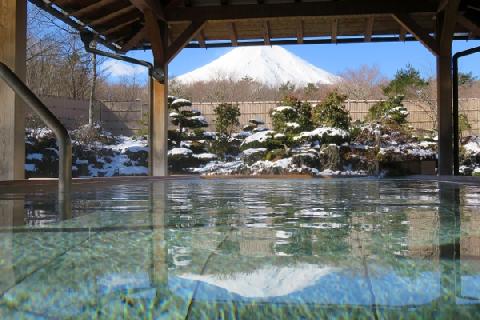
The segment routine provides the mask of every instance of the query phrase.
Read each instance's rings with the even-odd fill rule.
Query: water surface
[[[201,180],[160,181],[91,188],[75,193],[71,213],[66,217],[58,217],[54,194],[0,194],[0,319],[136,319],[278,319],[363,318],[367,319],[428,318],[477,318],[480,309],[480,187],[445,183],[392,180],[347,179],[339,180]]]

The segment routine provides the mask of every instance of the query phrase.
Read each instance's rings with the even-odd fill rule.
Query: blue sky
[[[419,43],[415,42],[405,43],[374,43],[326,45],[295,45],[283,46],[288,50],[315,65],[332,73],[340,74],[348,69],[355,69],[363,65],[377,66],[383,75],[391,78],[399,68],[403,67],[409,63],[421,71],[423,76],[428,77],[435,75],[435,59],[432,54]],[[185,49],[169,64],[169,75],[177,76],[202,66],[214,60],[232,49],[227,47],[222,49]],[[472,73],[480,78],[480,54],[461,59],[460,70]],[[455,41],[454,46],[454,52],[460,51],[480,45],[480,41]],[[151,52],[137,52],[130,55],[135,57],[151,61]],[[143,73],[140,69],[127,69],[124,76],[135,72]],[[112,75],[113,80],[116,78]]]

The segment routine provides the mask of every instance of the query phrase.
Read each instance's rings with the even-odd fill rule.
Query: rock
[[[241,155],[242,160],[246,163],[250,165],[260,160],[264,159],[268,151],[266,148],[253,148],[249,149],[245,149]]]
[[[342,160],[340,155],[339,148],[335,145],[332,144],[328,145],[323,145],[320,151],[320,167],[323,171],[324,170],[328,169],[333,171],[337,171],[342,169]]]
[[[144,150],[139,150],[134,152],[129,150],[128,149],[125,153],[130,160],[135,161],[135,162],[137,166],[141,166],[148,167],[148,152]]]
[[[248,123],[255,126],[262,125],[263,125],[266,123],[260,120],[252,119],[251,119],[247,121],[249,122]]]
[[[306,168],[304,167],[313,168],[319,168],[320,163],[318,154],[311,152],[304,152],[306,153],[302,153],[294,154],[292,157],[292,163],[295,165],[300,168]]]

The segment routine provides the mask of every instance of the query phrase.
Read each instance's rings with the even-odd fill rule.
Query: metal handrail
[[[471,55],[471,54],[480,53],[480,47],[475,47],[457,53],[453,55],[452,69],[453,103],[452,111],[453,117],[453,140],[454,171],[454,175],[459,175],[460,161],[459,152],[460,154],[459,138],[460,134],[459,123],[459,59],[463,57]]]
[[[72,182],[72,143],[68,131],[55,116],[40,100],[25,84],[8,66],[1,62],[0,63],[0,78],[4,80],[11,89],[37,114],[54,133],[57,139],[57,143],[59,147],[59,184],[58,182],[59,200],[62,201],[68,199],[70,195]]]

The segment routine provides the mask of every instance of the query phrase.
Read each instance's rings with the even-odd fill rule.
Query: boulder
[[[328,144],[330,145],[325,145],[321,147],[320,154],[320,169],[321,167],[323,171],[324,170],[328,169],[334,171],[342,170],[342,159],[340,155],[339,148],[338,146],[333,144]]]

